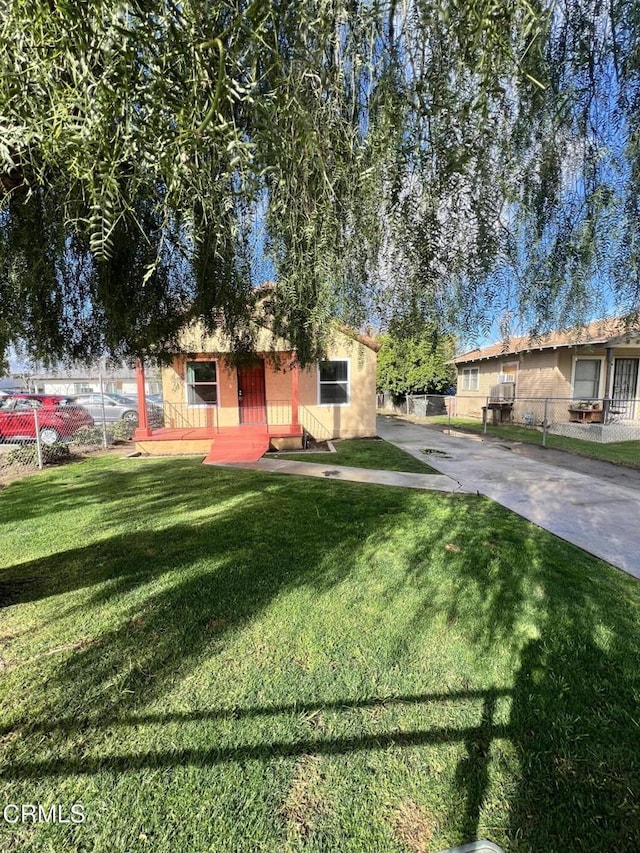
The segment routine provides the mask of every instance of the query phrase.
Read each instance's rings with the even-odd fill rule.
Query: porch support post
[[[606,366],[605,385],[603,405],[603,416],[602,420],[605,425],[609,422],[609,413],[611,404],[611,400],[613,392],[613,370],[613,350],[611,346],[606,346]]]
[[[299,367],[297,361],[297,355],[295,351],[291,355],[291,426],[299,426]]]
[[[136,363],[137,401],[138,419],[138,426],[134,434],[134,438],[139,439],[150,437],[152,432],[149,426],[146,402],[145,375],[144,364],[142,358],[137,358]]]

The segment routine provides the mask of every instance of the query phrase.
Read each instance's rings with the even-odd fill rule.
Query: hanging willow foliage
[[[158,355],[170,350],[182,323],[196,317],[222,325],[239,346],[246,346],[255,295],[255,229],[262,223],[277,282],[271,305],[273,327],[292,342],[304,364],[320,354],[329,317],[357,324],[379,318],[392,325],[435,316],[471,322],[475,312],[492,304],[498,274],[510,274],[518,310],[545,325],[556,302],[588,305],[589,272],[597,256],[597,229],[616,201],[621,232],[636,214],[640,168],[627,167],[624,199],[607,186],[594,103],[602,104],[634,142],[624,156],[638,157],[636,5],[613,0],[604,12],[598,2],[547,3],[536,0],[312,0],[303,3],[196,0],[6,0],[0,20],[0,352],[21,339],[35,358]],[[626,231],[627,264],[639,243],[634,229]],[[542,270],[547,278],[542,300],[530,283]],[[626,278],[620,285],[631,311],[636,297]],[[602,88],[602,72],[614,68],[615,86]],[[567,206],[577,197],[583,206],[567,218]],[[568,193],[568,170],[580,189]],[[570,262],[556,247],[573,247]]]

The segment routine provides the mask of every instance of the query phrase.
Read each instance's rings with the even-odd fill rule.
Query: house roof
[[[605,344],[613,339],[622,338],[628,330],[624,318],[609,318],[594,321],[580,328],[554,331],[538,338],[534,338],[530,336],[512,338],[506,341],[495,343],[483,348],[478,348],[455,356],[450,363],[459,364],[506,356],[531,351],[600,344]]]

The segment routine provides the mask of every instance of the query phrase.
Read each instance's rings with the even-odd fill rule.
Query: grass
[[[547,433],[546,443],[547,447],[561,450],[630,467],[640,468],[640,441],[632,441],[605,443],[587,441]],[[542,445],[542,433],[537,429],[511,424],[495,425],[487,424],[487,435],[507,440]],[[483,432],[482,422],[476,419],[457,417],[451,419],[451,426],[457,429],[479,433]],[[429,419],[430,423],[448,424],[447,416],[437,416]]]
[[[333,442],[336,450],[336,454],[322,453],[290,453],[282,454],[282,458],[305,462],[356,467],[426,474],[435,474],[440,473],[406,452],[381,439],[348,439]]]
[[[196,460],[92,459],[13,483],[0,493],[0,566],[2,679],[0,683],[0,789],[4,803],[84,805],[84,824],[0,824],[0,849],[27,851],[155,851],[401,853],[436,850],[485,836],[511,851],[635,851],[640,850],[640,584],[484,499],[201,466]]]

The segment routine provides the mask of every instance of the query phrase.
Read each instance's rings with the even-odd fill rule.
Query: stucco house
[[[208,334],[200,323],[184,328],[171,364],[161,371],[164,425],[161,429],[151,429],[139,396],[139,426],[135,435],[136,447],[143,452],[158,455],[201,452],[206,455],[205,462],[248,461],[258,459],[269,449],[294,449],[302,447],[306,435],[321,440],[372,436],[376,434],[376,363],[378,344],[371,338],[336,325],[330,333],[325,360],[304,369],[299,368],[295,352],[287,341],[275,338],[267,326],[258,328],[253,354],[240,361],[231,357],[231,342],[221,333]],[[138,365],[138,381],[144,383],[144,367]]]
[[[554,332],[536,341],[528,337],[512,338],[507,344],[499,343],[459,354],[451,361],[457,367],[457,413],[481,416],[482,407],[487,405],[507,419],[527,422],[527,418],[541,419],[542,406],[533,403],[547,398],[547,420],[554,424],[609,424],[612,420],[636,425],[640,418],[640,330],[628,331],[621,318],[593,321],[583,329]]]

